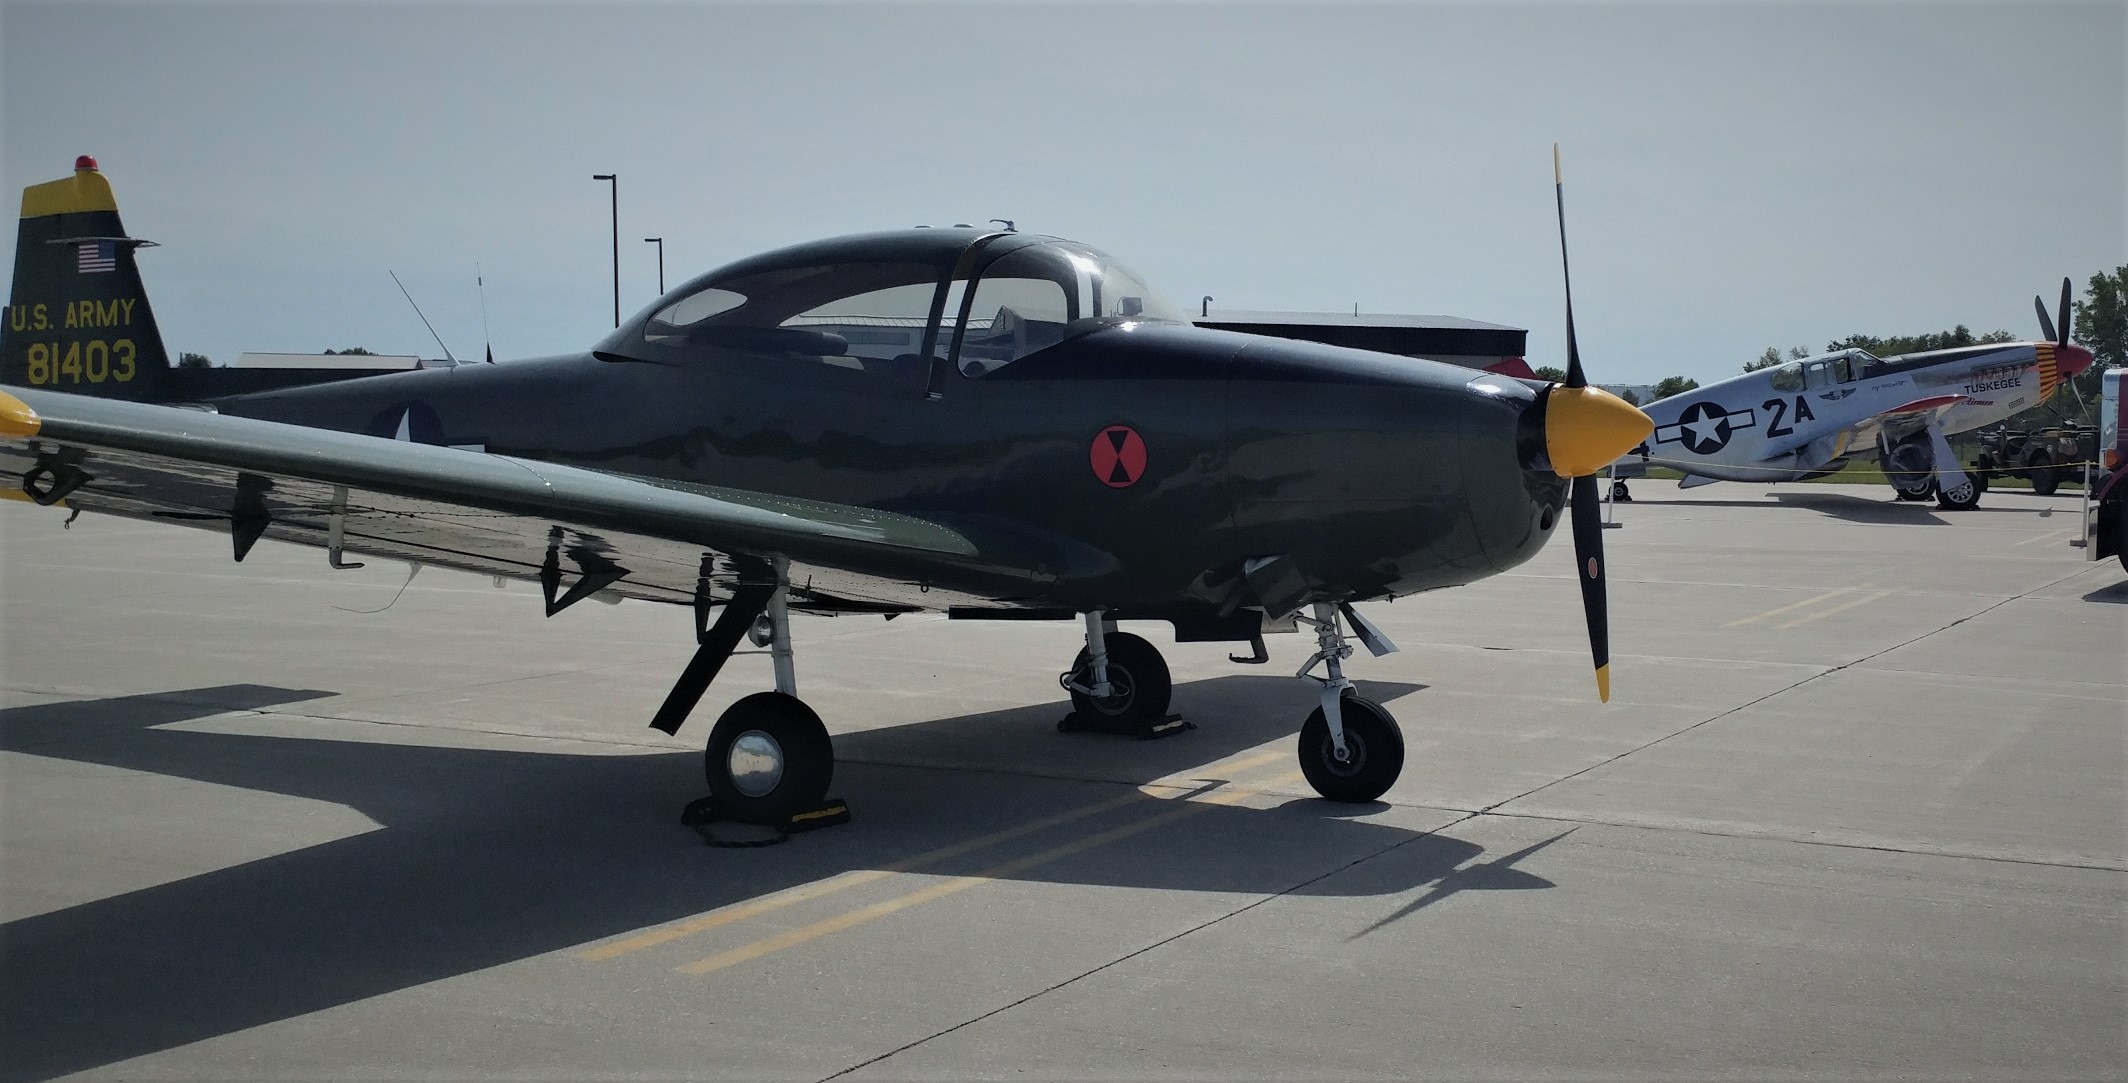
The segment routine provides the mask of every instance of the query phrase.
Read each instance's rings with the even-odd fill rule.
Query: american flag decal
[[[2052,394],[2059,382],[2053,345],[2048,343],[2036,344],[2037,368],[2040,382],[2039,399],[2044,400]]]
[[[77,272],[82,274],[113,273],[116,267],[115,252],[115,243],[107,241],[88,241],[77,244]]]

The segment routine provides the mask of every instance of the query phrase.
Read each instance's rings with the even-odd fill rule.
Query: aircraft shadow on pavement
[[[328,697],[333,693],[240,685],[0,710],[0,749],[342,804],[377,821],[377,829],[0,925],[0,1080],[33,1080],[77,1072],[446,978],[608,939],[855,870],[879,868],[918,854],[1121,795],[1125,805],[1061,833],[1066,842],[1117,822],[1180,806],[1121,787],[1091,788],[1068,768],[1057,781],[1015,770],[928,770],[943,749],[1039,740],[1114,774],[1150,781],[1295,732],[1298,714],[1263,704],[1303,698],[1289,677],[1236,675],[1177,686],[1177,706],[1205,723],[1184,736],[1151,742],[1056,733],[1059,703],[844,735],[836,790],[853,803],[854,823],[761,850],[711,850],[676,822],[679,806],[702,791],[699,753],[577,754],[320,738],[316,720],[270,713],[255,721],[288,735],[231,734],[171,725],[233,711],[266,710]],[[1186,819],[1071,858],[1009,873],[1019,880],[1243,893],[1388,894],[1449,880],[1484,848],[1445,836],[1323,815],[1324,802],[1294,800],[1269,810],[1213,803]],[[1060,840],[1052,833],[923,865],[924,873],[970,875]],[[1541,878],[1475,875],[1448,887],[1550,888]],[[1313,879],[1347,861],[1397,848],[1349,878]],[[1362,692],[1386,700],[1416,687],[1375,685]],[[1248,771],[1251,777],[1292,770],[1292,759]]]
[[[1872,498],[1840,493],[1776,492],[1771,494],[1779,505],[1769,505],[1765,500],[1727,500],[1680,498],[1663,501],[1672,505],[1747,508],[1765,508],[1770,506],[1799,507],[1847,521],[1875,525],[1949,525],[1948,521],[1939,515],[1933,503],[1901,502],[1888,498]],[[1993,509],[1998,510],[2014,510],[2022,514],[2030,514],[2028,509]],[[1962,514],[1991,510],[1984,506]]]
[[[2083,601],[2119,604],[2128,604],[2128,579],[2085,593],[2082,597]]]

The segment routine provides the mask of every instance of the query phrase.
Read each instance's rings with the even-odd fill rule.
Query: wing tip
[[[0,435],[12,437],[34,437],[41,431],[41,417],[24,402],[10,394],[0,390]]]

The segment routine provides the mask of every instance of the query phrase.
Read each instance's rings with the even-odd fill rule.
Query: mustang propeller
[[[1555,195],[1558,211],[1566,305],[1567,370],[1564,383],[1547,386],[1537,404],[1543,415],[1543,440],[1546,456],[1555,474],[1571,479],[1571,522],[1577,569],[1600,700],[1609,701],[1607,596],[1603,576],[1603,548],[1597,473],[1647,438],[1654,428],[1652,420],[1635,406],[1587,383],[1575,338],[1563,203],[1563,182],[1558,147],[1554,144]]]
[[[2071,304],[2072,288],[2070,278],[2064,277],[2062,284],[2057,319],[2051,319],[2041,297],[2035,296],[2034,304],[2044,338],[2053,342],[2059,348],[2066,347],[2070,336],[2072,313]]]

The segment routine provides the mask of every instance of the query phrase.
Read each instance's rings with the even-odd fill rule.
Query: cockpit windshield
[[[976,377],[1066,339],[1104,327],[1135,321],[1185,321],[1186,317],[1135,274],[1102,252],[1072,242],[1051,242],[1010,251],[986,267],[963,302],[955,336],[960,371]]]
[[[960,249],[931,245],[933,236],[864,235],[763,257],[702,278],[653,305],[630,331],[617,331],[614,349],[624,356],[636,356],[635,347],[649,347],[652,353],[692,355],[702,348],[751,354],[817,360],[840,368],[879,373],[929,371],[933,359],[958,362],[961,372],[976,377],[1042,349],[1097,328],[1138,321],[1185,321],[1186,317],[1110,256],[1074,242],[1007,234],[973,235]],[[843,254],[862,244],[863,258]]]

